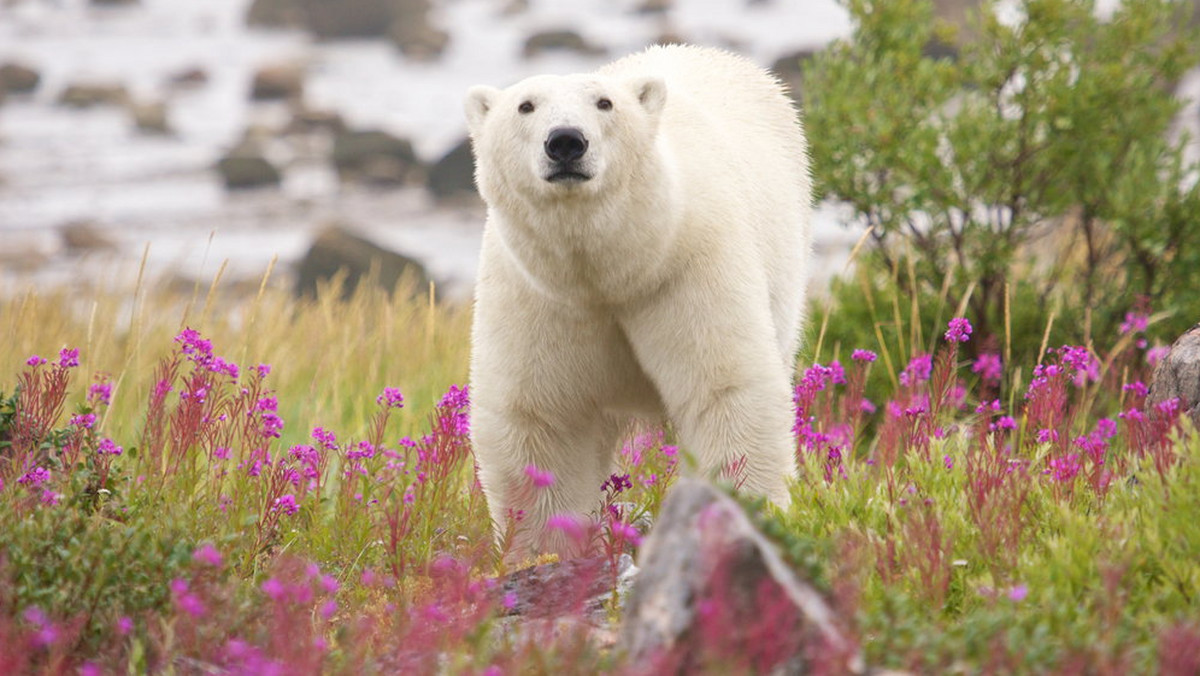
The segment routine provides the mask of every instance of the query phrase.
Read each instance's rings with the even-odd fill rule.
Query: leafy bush
[[[926,45],[949,29],[933,22],[930,2],[848,0],[855,26],[854,35],[819,54],[806,66],[806,118],[819,191],[848,202],[871,230],[878,257],[905,293],[931,300],[943,297],[950,308],[965,307],[983,337],[1002,337],[1005,300],[1016,301],[1016,285],[1029,284],[1027,295],[1044,314],[1051,298],[1083,315],[1068,324],[1071,342],[1111,344],[1124,314],[1147,302],[1174,315],[1167,331],[1180,332],[1200,315],[1200,299],[1188,290],[1200,287],[1200,229],[1193,223],[1200,206],[1197,166],[1185,164],[1183,150],[1189,139],[1170,137],[1171,122],[1181,105],[1170,92],[1184,72],[1200,63],[1200,40],[1184,19],[1185,4],[1161,0],[1133,0],[1121,3],[1109,19],[1098,18],[1090,0],[1024,0],[1016,4],[1019,20],[1003,22],[991,10],[978,17],[977,37],[964,43],[956,59],[927,54]],[[1018,338],[1036,344],[1039,333]]]

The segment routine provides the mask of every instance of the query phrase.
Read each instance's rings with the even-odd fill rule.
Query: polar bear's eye
[[[535,107],[533,103],[529,101],[523,101],[518,107],[518,112],[522,114],[528,114],[533,112]]]
[[[597,108],[600,110],[607,111],[612,109],[613,105],[611,100],[607,98],[600,98],[597,102]]]

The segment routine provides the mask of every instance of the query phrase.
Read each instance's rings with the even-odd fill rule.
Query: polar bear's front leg
[[[712,475],[736,465],[743,489],[763,495],[784,509],[791,503],[788,482],[797,473],[792,433],[792,411],[789,370],[778,346],[765,290],[757,294],[743,278],[739,289],[734,278],[710,277],[673,281],[657,296],[628,311],[621,321],[641,366],[655,384],[684,447],[699,461],[702,471]]]
[[[476,448],[483,452],[480,458],[480,477],[499,540],[508,536],[508,559],[518,561],[541,552],[554,552],[565,558],[582,555],[590,544],[577,536],[586,531],[585,522],[600,505],[601,487],[611,466],[613,449],[618,441],[619,427],[599,414],[580,411],[567,415],[551,403],[531,404],[512,392],[510,401],[473,403],[473,432]],[[547,520],[558,516],[579,526],[578,532],[562,527],[547,528]]]

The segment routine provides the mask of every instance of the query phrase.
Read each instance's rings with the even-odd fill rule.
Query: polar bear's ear
[[[492,108],[501,93],[499,89],[488,86],[474,86],[468,92],[464,104],[466,118],[471,136],[475,137],[482,126],[487,115]]]
[[[664,107],[667,96],[667,89],[665,81],[661,77],[648,76],[636,78],[631,81],[631,88],[640,103],[651,116],[657,116]]]

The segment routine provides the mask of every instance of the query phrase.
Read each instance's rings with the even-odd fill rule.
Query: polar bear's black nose
[[[588,147],[588,143],[581,130],[573,127],[559,127],[551,130],[544,145],[546,155],[555,162],[568,163],[577,160],[584,155]]]

